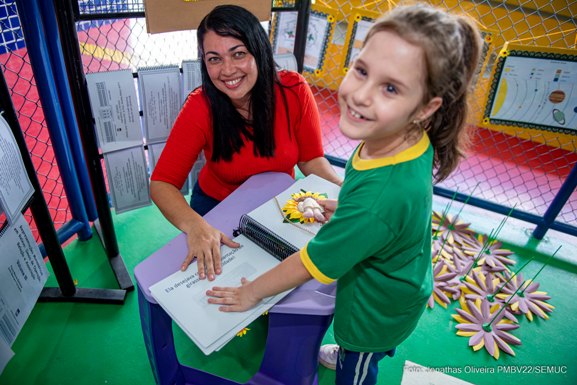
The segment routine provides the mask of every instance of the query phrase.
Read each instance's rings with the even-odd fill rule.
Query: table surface
[[[217,206],[204,216],[205,220],[231,238],[233,230],[238,227],[241,215],[251,211],[288,188],[295,182],[288,174],[271,172],[256,175],[251,177]],[[179,269],[187,249],[185,234],[181,233],[136,266],[134,270],[135,278],[140,289],[149,303],[157,304],[148,288]],[[269,312],[274,313],[309,314],[325,315],[334,313],[334,300],[335,284],[325,286],[314,279],[297,288],[272,308]],[[188,268],[196,268],[194,261]]]

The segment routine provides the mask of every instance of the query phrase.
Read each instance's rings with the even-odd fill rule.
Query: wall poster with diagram
[[[304,61],[303,66],[304,71],[314,73],[318,73],[322,72],[328,44],[331,40],[334,29],[335,18],[332,9],[314,4],[311,9],[306,36],[306,44]],[[274,55],[279,55],[289,53],[294,53],[294,45],[295,41],[298,16],[297,12],[276,12],[272,19],[271,35]]]
[[[348,71],[349,67],[360,51],[366,36],[369,30],[373,25],[379,16],[379,13],[362,9],[355,9],[351,14],[345,39],[346,53],[343,65],[344,72]]]
[[[506,44],[500,53],[494,69],[483,120],[484,125],[503,125],[546,130],[577,135],[577,50]]]

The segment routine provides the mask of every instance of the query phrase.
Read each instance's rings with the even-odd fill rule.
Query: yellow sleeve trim
[[[323,274],[316,266],[312,261],[307,251],[308,245],[301,249],[300,254],[300,258],[303,264],[307,270],[312,276],[316,280],[323,284],[330,284],[335,280]]]

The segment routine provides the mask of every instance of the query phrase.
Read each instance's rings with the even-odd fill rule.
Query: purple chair
[[[313,280],[297,288],[269,311],[269,327],[263,360],[258,371],[245,385],[306,385],[317,384],[318,352],[324,335],[332,320],[334,311],[334,285],[323,285]],[[238,383],[179,363],[175,350],[172,329],[172,319],[156,302],[150,294],[149,287],[179,269],[186,250],[186,242],[184,234],[180,234],[135,267],[134,273],[136,278],[142,330],[150,362],[157,384],[170,385],[192,384],[197,385],[233,385]],[[231,237],[234,228],[238,227],[240,216],[254,209],[289,187],[295,181],[285,173],[263,173],[252,177],[210,212],[205,215],[205,219],[212,225]]]

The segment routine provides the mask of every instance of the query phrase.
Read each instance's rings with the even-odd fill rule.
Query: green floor
[[[503,354],[498,362],[483,351],[475,352],[467,346],[467,338],[456,336],[453,306],[446,310],[438,306],[427,310],[415,332],[398,350],[396,357],[384,359],[380,366],[380,385],[400,384],[405,360],[441,370],[474,384],[577,385],[577,340],[575,330],[577,323],[577,306],[574,301],[577,290],[577,238],[550,232],[543,242],[530,241],[527,235],[532,225],[509,219],[499,238],[506,242],[506,247],[516,252],[515,257],[520,263],[535,256],[525,270],[525,277],[532,277],[559,245],[563,246],[557,255],[561,260],[547,266],[536,280],[542,284],[540,289],[552,296],[550,303],[556,307],[549,320],[521,321],[521,327],[512,333],[522,340],[522,345],[515,348],[516,357]],[[51,385],[127,384],[150,385],[154,383],[141,332],[136,292],[130,292],[124,305],[53,303],[38,303],[12,348],[16,354],[0,377],[0,385],[22,385],[34,384]],[[266,332],[266,316],[249,326],[252,330],[244,337],[237,337],[220,352],[205,358],[182,333],[176,330],[177,350],[182,361],[239,381],[246,381],[259,366]],[[178,234],[161,216],[154,206],[114,216],[115,228],[122,257],[131,273],[138,263]],[[86,242],[74,241],[64,249],[73,275],[79,287],[117,288],[115,281],[97,236]],[[473,208],[465,208],[461,214],[474,230],[489,233],[502,219]],[[320,368],[319,373],[320,385],[334,384],[334,372]],[[533,373],[545,365],[550,370],[566,373]],[[447,203],[437,198],[435,210],[442,211]],[[511,373],[513,367],[532,373]],[[332,329],[324,339],[332,343]],[[460,210],[460,204],[454,204],[453,212]],[[52,276],[47,285],[56,286]]]

